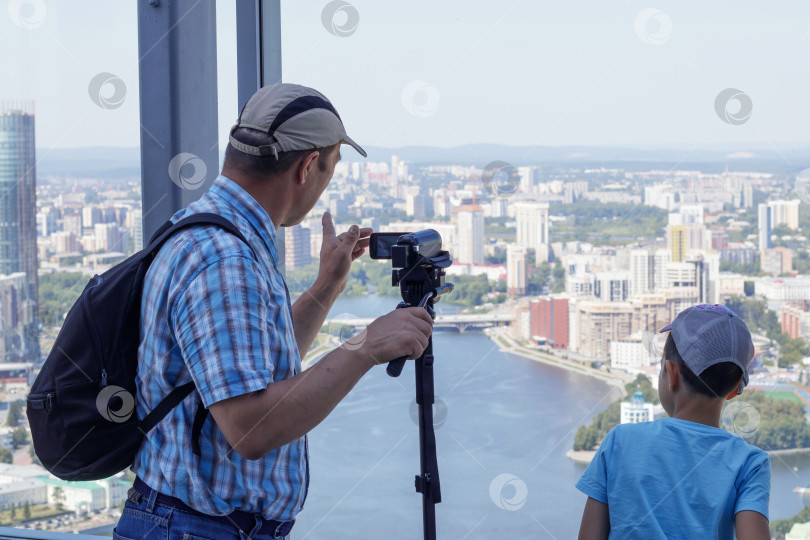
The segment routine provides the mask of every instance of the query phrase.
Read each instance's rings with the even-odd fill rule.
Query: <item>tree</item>
[[[64,492],[61,486],[56,486],[53,491],[53,499],[56,504],[56,508],[58,511],[62,511],[64,507],[63,503],[65,498]]]
[[[22,400],[16,400],[10,403],[8,412],[7,417],[6,426],[14,427],[18,425],[22,417]]]
[[[4,447],[0,447],[0,463],[6,463],[10,464],[13,463],[13,454],[9,449]]]
[[[13,522],[16,518],[16,510],[15,506],[17,506],[13,503],[11,504],[10,515],[10,520]]]
[[[27,443],[28,437],[27,431],[24,427],[20,426],[13,430],[11,434],[12,444],[12,448],[15,450]]]
[[[30,520],[31,518],[31,513],[30,504],[28,500],[27,499],[24,503],[23,512],[23,519],[26,520]]]
[[[809,354],[807,343],[801,338],[788,338],[781,346],[779,359],[778,363],[779,367],[787,367],[791,365],[800,364],[805,356]]]

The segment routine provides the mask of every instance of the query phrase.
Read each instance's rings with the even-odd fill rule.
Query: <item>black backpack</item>
[[[140,312],[144,277],[161,246],[178,230],[194,225],[216,225],[236,236],[247,245],[244,236],[231,222],[216,214],[200,213],[185,218],[174,224],[167,222],[155,234],[146,248],[105,272],[92,278],[68,313],[52,349],[35,381],[27,398],[27,413],[35,451],[44,467],[57,477],[66,480],[96,480],[111,476],[130,466],[147,433],[195,389],[192,381],[177,387],[140,421],[135,412],[136,378],[140,337]],[[193,428],[195,452],[199,453],[198,435],[208,411],[199,405]]]

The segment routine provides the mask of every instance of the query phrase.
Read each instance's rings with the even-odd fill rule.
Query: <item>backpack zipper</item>
[[[40,394],[32,394],[28,396],[27,400],[31,408],[36,409],[44,409],[49,412],[53,407],[53,401],[55,397],[55,393],[51,392]]]
[[[89,315],[88,304],[88,294],[83,294],[81,298],[82,302],[82,309],[84,317],[91,335],[92,344],[95,352],[95,355],[101,366],[101,388],[107,387],[107,379],[106,366],[104,365],[103,350],[99,341],[96,329]],[[99,285],[102,281],[101,276],[96,275],[93,279],[97,279],[97,281],[91,288]]]

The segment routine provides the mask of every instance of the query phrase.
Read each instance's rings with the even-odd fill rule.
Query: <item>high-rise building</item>
[[[143,228],[142,209],[135,209],[127,213],[126,218],[127,223],[133,238],[133,250],[136,252],[141,251],[144,247]]]
[[[770,237],[771,235],[772,220],[771,215],[771,207],[767,204],[760,203],[758,207],[758,229],[759,227],[758,238],[759,242],[758,246],[760,253],[772,246]]]
[[[770,223],[772,228],[780,226],[784,226],[794,230],[799,228],[799,209],[801,201],[798,199],[790,200],[777,200],[768,202],[771,212],[771,218]]]
[[[564,295],[555,295],[540,299],[531,302],[531,330],[533,338],[545,340],[550,345],[555,348],[567,348],[569,344],[569,299]]]
[[[406,215],[417,218],[422,218],[426,217],[426,198],[420,193],[408,193],[406,196]]]
[[[595,274],[594,285],[594,295],[602,300],[610,302],[622,302],[628,299],[629,293],[629,277],[627,272],[599,272]]]
[[[483,250],[484,232],[484,221],[483,212],[479,205],[467,205],[460,208],[457,215],[458,223],[458,262],[462,263],[483,264],[484,260]]]
[[[32,102],[21,108],[4,107],[0,113],[0,276],[21,272],[25,273],[25,281],[16,317],[23,321],[23,328],[20,352],[20,359],[39,360],[37,303],[38,297],[37,254],[35,127],[35,121]]]
[[[667,235],[671,254],[671,260],[677,262],[683,261],[688,250],[706,249],[708,238],[704,221],[704,208],[700,205],[684,205],[676,212],[670,213],[668,217]]]
[[[285,240],[285,265],[287,270],[294,270],[308,265],[312,263],[311,249],[310,229],[304,227],[299,224],[294,226],[284,228]]]
[[[760,265],[761,271],[766,272],[772,275],[777,276],[792,272],[792,252],[789,248],[782,246],[777,247],[764,250],[761,253]]]
[[[685,257],[687,249],[687,227],[684,225],[671,225],[668,229],[669,234],[670,256],[671,261],[676,262],[682,262]]]
[[[126,253],[128,249],[128,244],[129,236],[127,231],[121,228],[115,223],[97,223],[94,228],[95,243],[96,251],[102,250],[107,252]]]
[[[521,296],[526,294],[528,286],[528,257],[527,250],[524,246],[516,244],[510,244],[507,248],[507,293],[512,296]]]
[[[782,316],[781,327],[783,332],[793,339],[803,337],[810,335],[810,301],[805,300],[803,301],[797,301],[785,304],[782,308]]]
[[[58,210],[51,206],[47,206],[39,211],[36,216],[37,224],[37,230],[38,236],[45,237],[49,236],[58,230],[57,225],[59,214]]]
[[[83,226],[88,228],[94,227],[96,224],[104,222],[104,214],[100,208],[95,206],[87,206],[82,209],[82,216]]]
[[[742,197],[742,204],[743,208],[753,208],[753,186],[751,182],[747,181],[743,184]]]
[[[516,239],[518,243],[535,250],[535,263],[539,264],[549,260],[549,204],[544,202],[535,202],[528,201],[515,203],[515,215],[517,224]]]
[[[518,174],[520,178],[520,190],[524,193],[532,193],[536,184],[537,172],[537,168],[530,166],[518,167]]]
[[[83,234],[83,217],[81,213],[70,213],[64,215],[63,220],[63,231],[68,231],[73,233],[77,238],[81,238]]]
[[[79,244],[78,240],[72,231],[62,231],[53,234],[52,237],[54,251],[57,255],[61,255],[79,252]]]
[[[654,276],[655,262],[655,257],[653,253],[646,249],[638,249],[630,251],[629,266],[629,295],[633,297],[647,292],[651,292],[655,290]]]

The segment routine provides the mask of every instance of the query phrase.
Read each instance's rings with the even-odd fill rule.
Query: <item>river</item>
[[[577,428],[617,398],[618,391],[599,380],[502,352],[481,333],[436,332],[434,341],[436,394],[446,407],[446,418],[436,431],[443,502],[436,506],[438,538],[576,538],[585,497],[573,487],[585,467],[565,458]],[[421,496],[414,491],[413,478],[419,471],[418,432],[409,412],[414,395],[413,367],[411,362],[398,380],[388,377],[382,366],[373,369],[322,424],[309,434],[311,479],[309,496],[292,535],[295,540],[312,539],[421,538]],[[793,487],[810,485],[810,456],[781,456],[773,458],[771,519],[790,517],[802,508],[801,499],[792,492]],[[366,317],[382,314],[396,306],[396,298],[365,297],[339,299],[330,315],[349,314]],[[459,309],[443,302],[437,305],[446,313]]]

